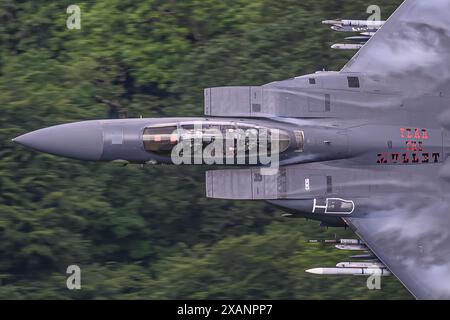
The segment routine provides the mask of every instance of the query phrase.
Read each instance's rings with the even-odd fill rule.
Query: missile
[[[340,240],[334,239],[330,240],[310,240],[306,241],[309,243],[313,243],[330,244],[335,244],[340,243]]]
[[[335,244],[354,245],[363,245],[364,243],[364,242],[358,239],[333,239],[329,240],[309,240],[306,242],[311,243],[316,243],[331,244]]]
[[[381,262],[377,262],[373,261],[375,262],[341,262],[337,264],[336,265],[337,268],[376,268],[387,269],[387,267],[383,264]]]
[[[367,29],[365,28],[358,28],[346,26],[347,27],[339,26],[331,26],[330,29],[337,32],[349,33],[352,32],[360,32],[367,31]]]
[[[341,19],[337,20],[326,20],[322,21],[322,24],[326,25],[341,26],[352,26],[363,27],[378,28],[378,29],[385,24],[385,21],[364,20],[352,20]]]
[[[361,244],[362,245],[345,245],[339,244],[341,245],[337,245],[334,247],[340,250],[355,251],[367,251],[368,249],[365,245]]]
[[[350,256],[350,259],[354,259],[359,260],[359,259],[364,260],[377,260],[379,259],[375,256],[370,254],[365,254],[361,255],[354,255]]]
[[[323,23],[321,24],[330,25],[332,30],[339,32],[375,32],[381,28],[384,25],[385,21],[380,21],[358,20],[326,20],[321,22]]]
[[[335,44],[331,46],[332,49],[341,50],[358,50],[362,48],[363,46],[363,44]]]
[[[369,36],[353,36],[349,37],[346,37],[345,40],[356,42],[364,43],[368,41],[371,37]]]
[[[364,243],[364,242],[358,239],[341,239],[340,242],[341,244],[352,245],[363,245]]]
[[[321,24],[328,25],[340,25],[342,24],[342,20],[325,20],[321,22],[323,23]]]
[[[390,276],[391,272],[386,269],[374,268],[315,268],[306,270],[307,273],[319,275],[352,275],[359,276],[364,275],[368,276],[373,275]]]

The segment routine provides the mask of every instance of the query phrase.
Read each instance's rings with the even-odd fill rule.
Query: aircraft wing
[[[393,183],[399,185],[400,189],[396,192],[388,192],[369,198],[361,210],[355,215],[344,219],[354,231],[417,299],[450,299],[450,199],[449,194],[450,162],[442,165],[425,168],[410,166],[405,169],[404,173],[390,180],[389,184]],[[388,185],[383,182],[378,182],[379,189]]]
[[[444,0],[406,0],[394,13],[383,26],[359,51],[347,64],[341,71],[347,73],[365,73],[371,75],[379,75],[382,79],[377,80],[381,82],[408,89],[412,92],[436,91],[448,93],[450,88],[450,60],[447,55],[450,50],[450,1]]]

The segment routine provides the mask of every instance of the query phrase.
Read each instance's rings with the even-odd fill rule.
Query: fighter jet
[[[206,172],[206,196],[212,198],[264,201],[286,211],[285,216],[319,220],[324,226],[350,227],[362,241],[358,248],[367,252],[356,257],[377,258],[376,265],[383,266],[383,274],[393,274],[417,299],[450,299],[450,1],[436,0],[407,0],[339,72],[320,72],[260,86],[205,88],[205,117],[189,118],[95,120],[60,125],[35,131],[15,138],[15,142],[51,154],[83,160],[112,161],[123,163],[193,165],[230,165]],[[359,264],[357,270],[347,270],[343,273],[364,274],[368,265]],[[315,273],[330,273],[320,268]]]

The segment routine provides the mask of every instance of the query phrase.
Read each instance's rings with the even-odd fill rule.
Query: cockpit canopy
[[[292,133],[295,143],[291,144],[291,135],[287,131],[274,128],[263,127],[252,124],[233,122],[220,122],[198,121],[189,123],[178,123],[159,125],[148,127],[144,129],[143,138],[144,147],[146,151],[162,156],[171,156],[172,151],[177,144],[182,143],[190,145],[192,149],[192,155],[199,147],[203,150],[211,144],[220,140],[223,144],[223,154],[225,158],[230,157],[248,157],[251,152],[261,152],[261,149],[266,149],[268,154],[276,153],[280,154],[285,152],[292,147],[298,152],[303,151],[304,136],[302,131],[296,131]]]

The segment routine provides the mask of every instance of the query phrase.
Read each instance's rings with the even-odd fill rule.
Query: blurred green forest
[[[410,295],[395,278],[383,278],[382,291],[368,291],[365,277],[321,277],[305,274],[304,269],[337,264],[348,259],[348,254],[324,246],[304,244],[306,239],[355,236],[349,231],[320,228],[318,223],[280,218],[282,212],[263,203],[210,200],[205,198],[204,168],[182,167],[119,167],[106,163],[82,163],[31,151],[15,145],[9,140],[20,134],[46,126],[80,120],[118,117],[201,116],[203,108],[203,88],[224,85],[258,85],[324,69],[339,70],[353,53],[330,50],[330,45],[344,38],[321,25],[321,20],[337,18],[367,18],[366,8],[374,3],[382,7],[382,18],[386,19],[401,1],[379,0],[373,3],[365,0],[156,0],[42,1],[1,0],[0,12],[0,299],[204,299],[412,299]],[[70,291],[66,287],[66,267],[74,263],[82,268],[82,289]],[[70,30],[66,28],[67,6],[77,4],[81,9],[81,30]]]

